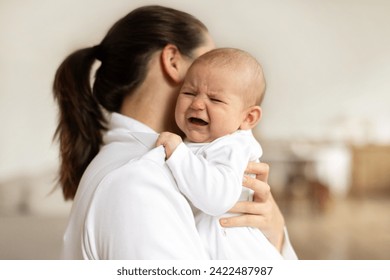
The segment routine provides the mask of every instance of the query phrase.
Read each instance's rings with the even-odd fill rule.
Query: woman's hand
[[[284,231],[285,223],[284,218],[271,193],[270,188],[267,182],[269,171],[269,166],[264,163],[260,163],[250,162],[247,167],[246,173],[251,174],[256,174],[256,179],[249,176],[244,176],[243,185],[244,186],[254,191],[253,201],[240,201],[228,212],[241,214],[243,215],[226,218],[222,218],[220,221],[221,226],[226,227],[258,227],[275,247],[280,251],[284,241]]]

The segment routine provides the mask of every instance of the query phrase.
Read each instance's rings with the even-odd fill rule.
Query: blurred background
[[[255,133],[263,147],[264,155],[261,160],[271,165],[269,183],[285,217],[291,240],[300,259],[390,259],[390,35],[390,2],[385,0],[296,0],[288,1],[244,0],[154,1],[120,0],[108,2],[101,0],[58,0],[0,0],[0,118],[3,124],[0,133],[0,259],[57,259],[71,203],[63,200],[60,191],[54,186],[58,162],[58,146],[52,140],[56,124],[57,109],[52,98],[51,88],[54,74],[61,61],[73,50],[98,44],[113,23],[136,7],[148,4],[160,4],[183,10],[196,16],[207,25],[218,46],[239,47],[250,52],[264,65],[268,86],[263,108],[263,118]]]

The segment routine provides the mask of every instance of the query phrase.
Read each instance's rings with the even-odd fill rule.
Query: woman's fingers
[[[221,226],[226,227],[242,227],[242,226],[259,228],[275,247],[280,251],[281,248],[284,241],[284,218],[273,198],[271,194],[265,202],[243,201],[239,202],[228,212],[242,214],[238,216],[220,218],[220,222]]]
[[[267,182],[268,178],[269,170],[269,165],[265,163],[249,162],[247,166],[246,173],[251,174],[255,174],[257,178],[253,178],[249,176],[245,175],[243,181],[243,186],[248,188],[254,191],[254,195],[253,200],[258,202],[262,202],[267,201],[269,197],[271,192],[270,187]]]
[[[272,196],[270,187],[267,182],[269,173],[269,166],[264,163],[260,163],[250,162],[245,172],[248,174],[253,174],[257,177],[255,178],[245,175],[243,181],[243,186],[248,188],[254,191],[253,197],[253,201],[240,201],[228,212],[239,214],[238,216],[221,218],[220,221],[221,226],[226,227],[244,227],[242,226],[259,228],[275,247],[280,251],[284,238],[284,218],[279,209]]]
[[[264,225],[264,219],[262,216],[256,215],[239,215],[241,216],[237,216],[226,218],[221,218],[220,221],[221,226],[226,227],[253,227],[262,228]]]
[[[261,203],[249,201],[238,201],[229,211],[229,213],[249,214],[258,215],[263,215],[264,213],[268,213],[269,209],[267,209],[267,203]]]
[[[268,182],[269,169],[269,165],[265,163],[251,162],[249,162],[245,171],[246,173],[251,174],[255,174],[257,179],[262,181],[264,182]]]
[[[267,200],[271,192],[270,187],[267,183],[258,179],[250,177],[251,176],[244,175],[243,186],[248,188],[254,191],[254,195],[253,200],[256,201],[260,202],[265,201]]]

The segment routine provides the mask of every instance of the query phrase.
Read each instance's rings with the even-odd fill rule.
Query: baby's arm
[[[167,132],[162,132],[159,136],[156,142],[156,146],[158,146],[163,145],[166,154],[166,158],[169,159],[172,154],[180,143],[182,143],[182,138],[178,135],[173,133]]]
[[[167,164],[175,178],[180,190],[193,204],[197,208],[210,215],[217,216],[227,212],[238,200],[242,189],[241,185],[242,179],[249,155],[245,141],[239,134],[234,136],[216,141],[199,155],[195,155],[187,146],[182,143],[177,144],[173,139],[165,141],[166,147],[172,145],[168,148],[176,151],[170,155]],[[164,141],[158,141],[159,144]],[[162,139],[166,138],[165,135]]]

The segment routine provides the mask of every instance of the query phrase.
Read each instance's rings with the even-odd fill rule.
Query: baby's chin
[[[195,143],[209,143],[213,141],[218,138],[211,137],[210,135],[200,135],[196,133],[193,134],[189,133],[191,134],[187,135],[186,140]]]

